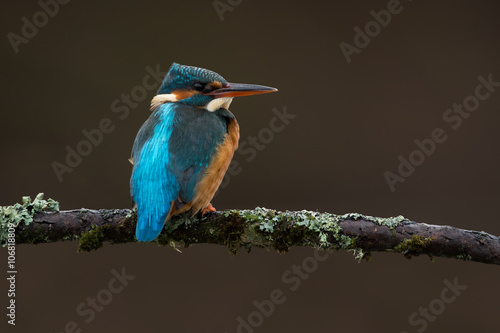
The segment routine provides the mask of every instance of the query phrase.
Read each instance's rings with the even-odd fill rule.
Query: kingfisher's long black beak
[[[208,95],[212,95],[217,98],[222,97],[229,97],[246,96],[260,94],[269,93],[279,91],[275,88],[259,85],[249,84],[233,83],[229,83],[226,86],[205,94]]]

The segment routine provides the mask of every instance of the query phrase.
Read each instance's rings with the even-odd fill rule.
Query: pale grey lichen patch
[[[62,237],[62,240],[67,241],[77,240],[81,237],[78,235],[67,235]]]
[[[376,217],[355,213],[351,213],[340,215],[304,210],[296,212],[284,211],[279,211],[258,207],[252,210],[228,211],[223,214],[227,217],[233,214],[238,214],[257,232],[264,234],[267,239],[272,242],[273,246],[279,251],[287,251],[288,247],[295,245],[311,246],[323,249],[346,249],[353,252],[356,259],[369,259],[370,253],[356,247],[356,237],[345,234],[339,224],[341,222],[345,220],[363,220],[372,222],[389,227],[391,230],[407,219],[402,216],[383,218]]]
[[[266,234],[268,238],[276,243],[291,245],[300,240],[304,244],[325,249],[332,248],[353,249],[355,246],[355,238],[342,234],[338,222],[342,220],[338,215],[305,210],[294,212],[285,211],[285,212],[258,207],[256,209],[250,210],[242,210],[238,213],[248,222],[255,223],[255,228],[261,232]]]
[[[125,218],[129,220],[132,219],[137,218],[137,208],[135,205],[127,214]]]
[[[400,215],[395,217],[391,217],[385,218],[377,217],[355,213],[348,213],[339,216],[341,221],[346,220],[364,220],[373,222],[382,225],[389,227],[391,230],[398,226],[401,223],[405,221],[410,221],[404,217]]]
[[[457,259],[461,259],[465,261],[471,261],[472,259],[473,258],[469,255],[464,254],[460,254],[456,256]]]
[[[17,203],[10,206],[0,206],[0,243],[4,246],[7,244],[9,227],[17,228],[21,222],[28,226],[33,220],[34,213],[45,211],[59,211],[59,203],[52,199],[43,200],[44,195],[43,193],[39,193],[32,202],[29,196],[22,197],[22,203]]]
[[[371,256],[371,254],[369,251],[367,252],[360,248],[354,248],[356,249],[348,250],[353,252],[353,255],[358,262],[358,263],[362,261],[361,260],[365,259],[366,260],[370,260]]]
[[[265,222],[261,222],[261,225],[260,223],[259,228],[261,231],[272,232],[274,228],[274,224],[273,221],[263,221]]]

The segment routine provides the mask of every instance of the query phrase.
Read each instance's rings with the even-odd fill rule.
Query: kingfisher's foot
[[[210,202],[209,204],[204,210],[203,208],[202,215],[203,215],[207,213],[208,212],[215,212],[216,210],[211,204]]]

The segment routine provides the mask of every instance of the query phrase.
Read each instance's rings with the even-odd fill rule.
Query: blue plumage
[[[177,214],[190,209],[195,213],[210,206],[210,201],[219,185],[238,144],[239,132],[237,123],[233,115],[227,109],[233,97],[276,91],[276,89],[262,86],[229,83],[219,74],[205,69],[180,65],[173,63],[152,103],[154,107],[152,114],[139,130],[132,151],[133,170],[130,182],[132,196],[137,206],[138,216],[136,236],[139,241],[151,241],[159,235],[166,221],[173,214]]]
[[[149,119],[140,129],[131,155],[134,162],[133,174],[131,180],[131,192],[138,209],[138,222],[136,236],[139,241],[150,241],[157,237],[162,229],[166,218],[171,208],[172,200],[178,209],[193,199],[196,185],[201,179],[208,166],[217,147],[222,141],[226,132],[226,117],[230,119],[235,117],[226,109],[215,112],[208,112],[194,106],[172,103],[167,103],[157,108]]]
[[[138,212],[138,220],[136,236],[139,241],[150,241],[157,237],[161,231],[173,200],[177,197],[179,186],[174,177],[167,169],[170,156],[169,148],[170,136],[172,132],[172,125],[175,114],[170,104],[157,109],[154,116],[147,121],[140,129],[138,137],[145,140],[136,140],[132,156],[134,163],[133,175],[131,181],[131,192],[137,204]]]
[[[179,194],[182,202],[187,203],[193,199],[196,184],[200,181],[210,163],[213,156],[218,145],[222,143],[226,132],[227,120],[235,118],[229,111],[221,109],[215,112],[208,112],[200,108],[179,104],[174,107],[177,111],[174,123],[175,130],[172,132],[170,140],[171,154],[169,169],[177,178],[181,190]]]

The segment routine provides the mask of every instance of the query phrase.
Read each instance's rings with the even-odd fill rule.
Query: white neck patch
[[[156,109],[155,108],[162,104],[169,102],[174,102],[178,101],[177,96],[174,94],[161,94],[154,96],[152,100],[151,99],[150,110]]]
[[[220,98],[216,98],[210,102],[205,106],[205,109],[210,112],[212,112],[216,111],[221,108],[229,109],[229,107],[233,99],[233,97],[222,97]]]

